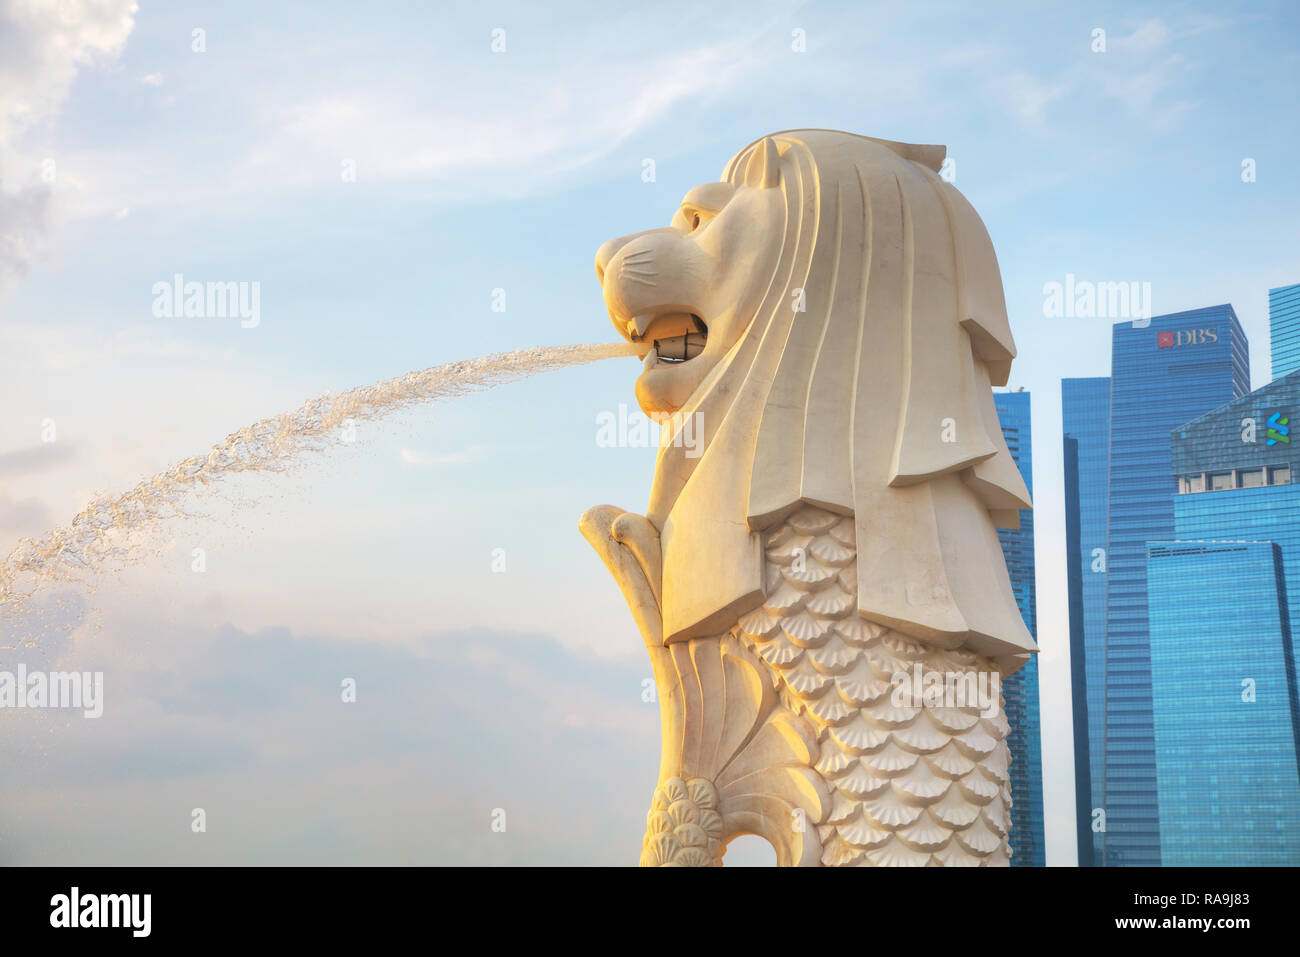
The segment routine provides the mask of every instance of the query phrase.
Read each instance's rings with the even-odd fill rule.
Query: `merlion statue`
[[[719,181],[691,189],[667,227],[625,235],[601,246],[595,263],[609,315],[620,335],[645,345],[645,366],[634,387],[641,408],[662,423],[661,446],[646,516],[600,505],[582,516],[581,529],[617,580],[649,649],[661,705],[663,755],[640,860],[643,865],[717,865],[732,837],[755,833],[773,844],[780,865],[1006,865],[1010,856],[1009,753],[1000,682],[1037,651],[1013,597],[996,527],[1015,527],[1030,497],[1002,436],[990,387],[1006,384],[1014,351],[996,257],[983,223],[961,193],[938,175],[946,148],[893,142],[828,130],[795,130],[764,137],[734,155]]]

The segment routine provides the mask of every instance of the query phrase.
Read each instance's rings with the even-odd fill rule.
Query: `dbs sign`
[[[1209,328],[1197,329],[1157,332],[1157,348],[1166,348],[1202,344],[1209,342],[1217,342],[1218,338],[1216,330]]]

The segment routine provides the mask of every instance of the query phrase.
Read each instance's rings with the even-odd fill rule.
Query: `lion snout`
[[[597,251],[595,259],[595,265],[598,281],[603,287],[612,261],[633,242],[644,237],[665,233],[671,233],[672,229],[659,228],[637,232],[612,239],[603,244]]]

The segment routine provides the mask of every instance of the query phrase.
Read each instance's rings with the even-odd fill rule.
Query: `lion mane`
[[[1031,508],[1029,494],[1002,436],[990,387],[1006,385],[1014,350],[996,256],[983,222],[958,190],[938,175],[946,148],[893,142],[829,130],[794,130],[763,137],[734,155],[722,177],[732,184],[762,182],[783,192],[785,217],[779,260],[773,274],[753,276],[767,291],[747,330],[681,409],[703,436],[704,452],[693,457],[668,433],[660,449],[647,517],[660,534],[663,575],[660,599],[664,644],[721,632],[764,600],[762,533],[805,504],[855,518],[858,610],[862,617],[939,648],[975,650],[1012,672],[1036,649],[1013,597],[995,528],[1018,526],[1018,510]]]

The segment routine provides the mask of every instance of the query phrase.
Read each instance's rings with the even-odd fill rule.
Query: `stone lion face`
[[[678,412],[750,326],[776,264],[782,243],[785,209],[780,190],[717,182],[700,185],[687,193],[668,226],[630,234],[606,242],[597,252],[595,266],[611,322],[622,337],[646,345],[644,370],[634,385],[639,405],[648,416]]]

